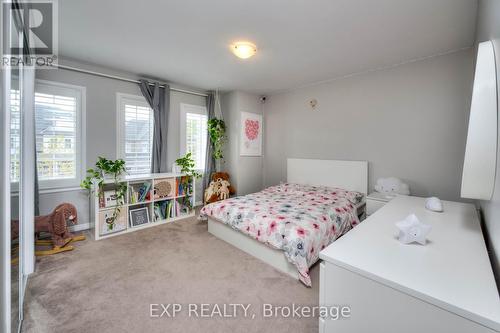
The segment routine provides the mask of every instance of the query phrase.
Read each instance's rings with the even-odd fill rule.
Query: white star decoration
[[[431,230],[431,226],[421,223],[418,219],[415,214],[411,214],[403,220],[396,223],[396,225],[399,229],[399,241],[404,244],[408,244],[414,242],[424,245],[426,244],[426,237]]]

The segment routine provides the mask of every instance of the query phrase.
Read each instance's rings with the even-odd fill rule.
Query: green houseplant
[[[98,160],[95,165],[95,168],[88,169],[86,178],[81,182],[80,186],[85,189],[89,190],[91,194],[93,184],[96,184],[98,190],[96,194],[98,196],[100,192],[102,192],[105,178],[111,177],[113,179],[117,205],[115,205],[112,217],[112,222],[107,226],[112,229],[116,220],[116,219],[120,213],[122,206],[125,201],[125,197],[127,189],[126,183],[120,181],[121,176],[126,173],[125,163],[124,159],[110,160],[103,157],[98,157]]]
[[[183,173],[194,178],[201,178],[202,175],[199,173],[194,169],[195,165],[195,163],[192,157],[192,153],[190,152],[184,156],[180,158],[179,158],[175,161],[177,165],[181,167],[181,173]]]
[[[225,132],[226,128],[224,120],[215,118],[208,120],[207,124],[207,128],[210,138],[210,140],[213,146],[213,156],[215,160],[219,160],[223,159],[223,147],[226,139]]]
[[[175,161],[177,165],[181,167],[181,172],[187,175],[189,177],[182,177],[181,180],[185,188],[189,188],[190,182],[202,177],[202,175],[194,169],[195,163],[192,157],[192,153],[190,152],[184,156],[180,158]],[[181,199],[183,204],[188,206],[191,210],[192,206],[190,198],[187,196]]]

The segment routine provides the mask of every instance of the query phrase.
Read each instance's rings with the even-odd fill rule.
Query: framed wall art
[[[240,146],[240,156],[262,156],[262,134],[263,128],[262,119],[262,115],[258,114],[245,112],[241,112],[241,123]]]

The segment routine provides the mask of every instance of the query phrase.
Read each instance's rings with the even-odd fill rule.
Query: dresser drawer
[[[368,199],[366,201],[366,214],[368,215],[372,215],[376,211],[381,208],[386,204],[386,202]]]
[[[328,262],[322,262],[320,268],[320,306],[340,306],[347,305],[351,310],[350,317],[333,320],[329,318],[319,318],[319,333],[348,333],[371,332],[398,333],[402,332],[409,333],[434,332],[475,333],[495,333],[491,329],[422,300],[344,268]]]

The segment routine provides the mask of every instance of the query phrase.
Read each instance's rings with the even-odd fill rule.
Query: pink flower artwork
[[[243,156],[260,156],[262,151],[262,139],[263,123],[262,116],[258,114],[249,113],[245,112],[241,112],[241,130],[240,135],[241,139],[240,148],[240,154]]]
[[[248,140],[252,141],[256,139],[257,138],[259,133],[260,127],[259,121],[257,120],[246,119],[245,122],[245,134],[248,139]]]

